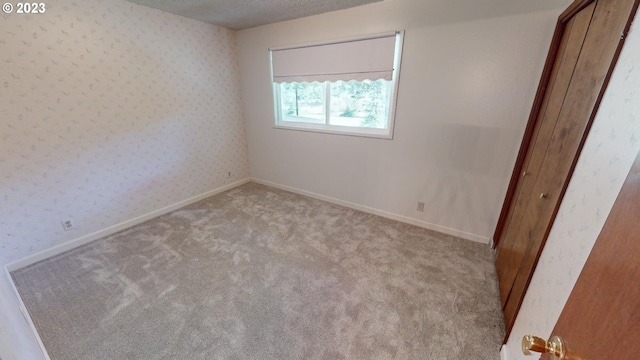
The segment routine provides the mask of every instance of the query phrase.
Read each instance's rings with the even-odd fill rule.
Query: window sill
[[[339,135],[374,138],[392,140],[393,138],[393,132],[389,129],[379,129],[355,127],[339,126],[330,126],[322,124],[314,124],[300,123],[284,124],[280,123],[273,126],[273,128],[277,129],[292,130],[308,132],[314,132]]]

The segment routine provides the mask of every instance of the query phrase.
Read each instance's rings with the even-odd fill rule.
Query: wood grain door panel
[[[497,267],[502,305],[505,306],[522,260],[526,253],[529,241],[529,231],[536,224],[522,224],[536,220],[538,216],[534,211],[539,211],[540,202],[531,197],[536,180],[539,174],[547,147],[554,129],[578,59],[592,16],[596,4],[592,4],[568,22],[560,47],[558,56],[549,89],[546,93],[533,136],[533,145],[528,149],[525,161],[527,175],[521,177],[518,185],[516,201],[504,232],[503,239],[499,243],[497,254]]]

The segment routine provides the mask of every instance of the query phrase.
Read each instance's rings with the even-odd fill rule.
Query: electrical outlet
[[[66,219],[61,221],[62,226],[65,231],[69,231],[69,230],[73,229],[73,224],[71,219]]]
[[[417,205],[416,210],[420,212],[424,212],[425,203],[423,202],[418,202]]]

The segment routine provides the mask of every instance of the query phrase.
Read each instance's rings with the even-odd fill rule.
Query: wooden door
[[[552,333],[562,337],[566,342],[568,353],[566,360],[635,359],[640,358],[640,278],[640,153],[639,153],[598,238],[576,283]],[[549,359],[548,355],[543,355],[542,359]]]
[[[507,332],[507,339],[554,219],[565,190],[618,55],[624,38],[621,34],[626,34],[638,2],[633,0],[604,0],[592,1],[578,0],[561,15],[528,127],[522,145],[510,187],[494,238],[497,242],[497,258],[496,263],[502,304]]]

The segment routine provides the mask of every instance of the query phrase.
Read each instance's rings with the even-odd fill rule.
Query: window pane
[[[316,123],[325,124],[325,103],[324,84],[317,82],[309,83],[304,82],[300,83],[280,83],[280,101],[282,120],[284,122],[293,122]]]
[[[382,79],[375,81],[368,80],[360,81],[339,81],[330,83],[330,124],[333,125],[384,129],[388,128],[388,118],[391,88],[392,82]]]

